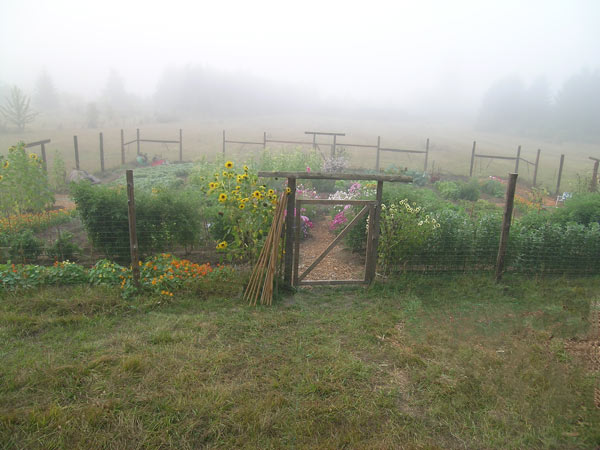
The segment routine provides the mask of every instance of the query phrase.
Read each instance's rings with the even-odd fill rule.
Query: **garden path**
[[[364,279],[364,268],[365,260],[364,253],[353,253],[345,248],[343,242],[334,247],[332,251],[307,275],[306,280],[331,280]],[[313,228],[310,233],[310,237],[300,242],[300,248],[299,275],[311,264],[333,240],[336,236],[329,229],[330,220],[322,220],[315,223]]]

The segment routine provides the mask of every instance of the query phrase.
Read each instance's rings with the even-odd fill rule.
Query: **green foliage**
[[[128,270],[123,267],[109,260],[105,259],[101,259],[88,271],[88,280],[91,285],[111,285],[115,286],[120,283],[122,274]]]
[[[569,222],[573,222],[585,225],[600,221],[600,193],[583,193],[579,194],[574,194],[573,197],[565,201],[564,207],[558,209],[552,216],[552,221],[563,225]]]
[[[66,177],[66,169],[64,160],[60,152],[55,151],[53,160],[52,173],[51,171],[52,179],[52,186],[55,191],[59,193],[63,193],[67,191]]]
[[[439,191],[441,196],[446,199],[451,200],[458,200],[459,190],[458,184],[452,181],[437,181],[435,184],[436,189]]]
[[[279,194],[273,189],[267,189],[265,185],[259,185],[257,176],[249,171],[247,165],[236,172],[234,163],[228,160],[221,169],[213,174],[210,182],[205,180],[201,188],[205,195],[205,204],[208,208],[211,224],[210,231],[212,235],[218,242],[217,249],[225,254],[229,260],[237,259],[242,260],[256,258],[259,253],[270,227]]]
[[[383,268],[384,272],[388,272],[393,268],[397,268],[404,263],[409,261],[412,257],[422,251],[428,239],[439,226],[436,219],[432,218],[419,206],[415,204],[411,206],[407,200],[403,198],[400,202],[389,205],[382,205],[381,210],[379,253],[379,261]]]
[[[9,253],[11,259],[23,263],[27,263],[35,261],[43,252],[44,246],[41,240],[35,237],[34,233],[30,230],[25,230],[20,232],[9,234],[9,242],[10,246]]]
[[[81,248],[73,242],[74,235],[69,232],[64,232],[45,250],[49,257],[56,261],[74,260],[77,253],[81,253]]]
[[[480,187],[481,192],[496,198],[502,198],[505,192],[505,188],[503,184],[496,180],[490,179],[482,183]]]
[[[466,183],[464,182],[459,182],[458,185],[459,192],[458,193],[458,199],[466,200],[471,201],[477,201],[480,195],[479,186],[478,182],[474,179]]]
[[[54,202],[54,195],[50,187],[47,175],[40,160],[35,153],[28,153],[23,142],[19,142],[16,146],[11,147],[6,156],[0,155],[0,212],[7,214],[20,214],[26,212],[41,212]]]
[[[188,247],[198,243],[204,226],[201,218],[198,197],[189,192],[165,189],[159,189],[152,193],[144,192],[136,192],[136,218],[138,241],[140,255],[150,255],[178,245]],[[122,186],[113,187],[101,186],[92,186],[88,181],[72,185],[72,195],[87,232],[94,245],[108,257],[117,261],[129,261],[130,251],[129,244],[128,211],[126,189]]]

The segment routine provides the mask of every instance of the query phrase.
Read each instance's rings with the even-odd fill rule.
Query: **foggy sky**
[[[515,75],[528,82],[542,75],[546,77],[552,89],[557,89],[567,77],[584,68],[594,69],[600,65],[600,4],[597,0],[523,1],[504,0],[495,2],[479,0],[429,1],[251,1],[166,1],[1,0],[0,5],[0,82],[19,85],[28,90],[44,68],[50,74],[59,90],[73,92],[92,98],[100,94],[112,67],[124,78],[127,90],[141,96],[151,96],[162,73],[170,66],[203,65],[219,70],[251,75],[315,91],[323,98],[339,98],[381,106],[414,105],[424,100],[441,103],[445,101],[475,105],[486,88],[498,78]]]

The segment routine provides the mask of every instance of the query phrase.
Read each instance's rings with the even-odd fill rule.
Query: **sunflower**
[[[274,194],[274,190],[273,189],[269,189],[268,191],[268,195],[271,196]]]
[[[247,198],[243,198],[241,201],[245,203],[249,201],[249,198],[245,197]]]
[[[228,244],[227,243],[226,241],[223,241],[219,243],[216,247],[216,248],[221,250],[226,249]]]
[[[286,190],[286,194],[290,194],[291,192],[291,188],[287,187]]]
[[[217,188],[218,184],[219,183],[214,182],[210,182],[212,183],[209,183],[209,188],[212,190],[216,188]]]
[[[222,203],[226,201],[227,199],[227,195],[225,193],[221,193],[219,196],[218,200]]]
[[[0,181],[2,181],[3,177],[4,176],[0,175]]]
[[[222,174],[223,177],[227,177],[228,176],[228,172],[227,171],[223,171]]]
[[[243,210],[245,207],[245,202],[240,202],[238,206],[240,210]]]
[[[32,160],[36,160],[38,158],[37,154],[33,153],[32,152],[29,156]]]
[[[254,191],[252,195],[254,195],[252,196],[258,199],[262,196],[261,195],[260,191],[256,190],[257,191]]]
[[[8,168],[10,164],[8,160],[5,160],[2,165],[3,168],[6,169]]]
[[[243,175],[237,175],[237,182],[239,183],[243,182],[244,178],[245,179]]]
[[[244,165],[243,168],[245,172],[248,172],[249,170],[248,166],[246,165]]]
[[[229,161],[228,160],[225,164],[225,166],[228,170],[229,169],[233,168],[234,164],[233,162]]]

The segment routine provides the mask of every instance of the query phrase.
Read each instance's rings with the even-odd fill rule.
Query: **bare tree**
[[[9,97],[6,97],[6,103],[4,106],[0,106],[0,111],[7,121],[14,124],[20,131],[24,130],[26,124],[31,123],[38,114],[30,109],[30,100],[17,86],[13,86]]]

